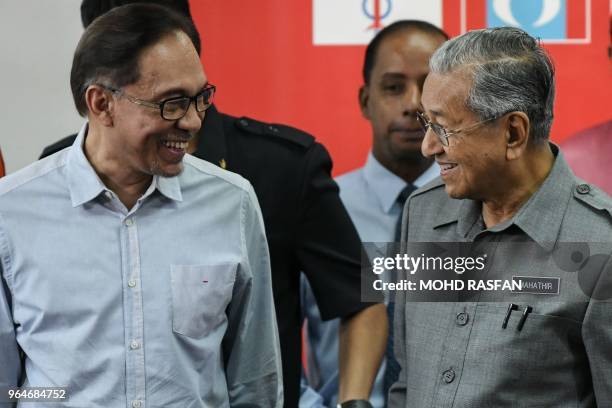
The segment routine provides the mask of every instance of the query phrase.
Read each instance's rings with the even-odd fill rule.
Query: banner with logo
[[[293,125],[312,133],[329,149],[334,160],[334,174],[340,174],[362,165],[371,144],[370,126],[361,116],[357,101],[358,89],[362,83],[361,74],[365,46],[379,29],[399,19],[423,19],[439,26],[453,36],[475,28],[504,25],[518,26],[540,38],[554,60],[557,74],[557,91],[552,140],[559,142],[576,132],[612,118],[608,96],[612,88],[612,65],[608,55],[610,43],[610,4],[608,0],[279,0],[249,2],[239,0],[191,0],[192,13],[201,34],[203,43],[202,61],[210,81],[218,86],[217,105],[224,112]]]
[[[442,0],[429,0],[423,8],[423,0],[411,0],[397,1],[390,0],[366,1],[360,1],[362,7],[355,7],[356,3],[354,0],[313,0],[313,45],[361,45],[366,44],[371,40],[372,35],[389,23],[401,19],[414,19],[423,20],[440,27],[442,26]]]

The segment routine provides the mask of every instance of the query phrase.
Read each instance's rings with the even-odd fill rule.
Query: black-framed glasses
[[[417,111],[416,113],[417,119],[424,132],[428,132],[426,131],[430,128],[439,139],[443,146],[449,146],[448,137],[461,133],[466,133],[472,131],[486,123],[493,121],[497,119],[502,116],[498,116],[478,122],[465,128],[456,130],[448,130],[442,126],[438,124],[431,122],[424,113]]]
[[[158,109],[162,118],[169,121],[178,120],[185,116],[192,102],[193,102],[197,112],[201,113],[208,109],[212,104],[214,95],[216,90],[216,86],[211,84],[207,84],[204,89],[193,97],[183,96],[170,98],[157,102],[143,100],[127,94],[124,90],[106,86],[100,85],[106,89],[118,95],[123,96],[131,102],[143,106]]]

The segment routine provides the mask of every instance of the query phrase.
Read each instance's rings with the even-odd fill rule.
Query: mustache
[[[391,122],[388,126],[389,130],[406,131],[422,131],[422,128],[416,119],[412,121],[412,118],[406,118],[403,120],[396,120]]]
[[[183,142],[187,142],[196,136],[197,132],[193,132],[177,130],[170,133],[166,133],[159,138],[164,141]]]

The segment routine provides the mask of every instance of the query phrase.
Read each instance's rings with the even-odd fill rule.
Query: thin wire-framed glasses
[[[120,96],[123,96],[131,102],[143,106],[153,108],[159,110],[162,118],[169,121],[173,121],[178,120],[185,116],[192,102],[193,102],[197,112],[201,113],[208,109],[212,104],[214,96],[216,90],[216,86],[211,84],[207,84],[204,89],[193,97],[184,96],[168,98],[159,102],[148,101],[140,99],[128,94],[123,90],[103,85],[99,85]]]
[[[448,130],[442,126],[438,124],[431,122],[424,113],[417,111],[416,113],[417,119],[424,132],[428,132],[426,131],[430,128],[439,139],[443,146],[447,147],[449,144],[448,137],[461,133],[466,133],[472,131],[486,123],[493,121],[497,119],[502,116],[498,116],[481,121],[462,129],[454,130]]]

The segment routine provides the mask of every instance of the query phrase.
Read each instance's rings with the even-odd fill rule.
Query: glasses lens
[[[434,124],[432,122],[430,125],[432,129],[439,139],[444,146],[447,146],[448,144],[447,134],[445,128],[438,124]]]
[[[196,95],[196,109],[201,112],[209,108],[212,104],[215,88],[214,86],[209,86],[203,90],[200,94]]]
[[[428,127],[428,125],[427,121],[424,117],[422,113],[418,112],[416,112],[416,114],[417,120],[421,127],[424,132],[426,132]]]
[[[162,113],[163,118],[170,120],[175,120],[179,119],[184,116],[190,104],[190,99],[185,97],[186,98],[182,98],[172,99],[167,101],[163,104]]]

